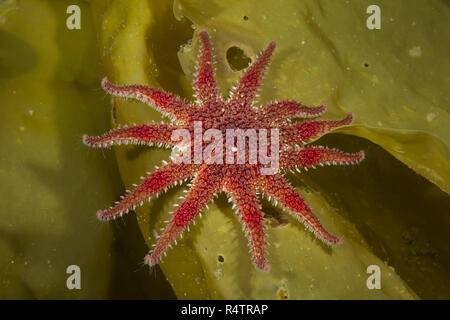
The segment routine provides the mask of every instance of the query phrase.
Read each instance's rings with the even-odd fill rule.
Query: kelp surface
[[[349,152],[365,150],[368,158],[358,167],[322,168],[288,177],[331,233],[345,236],[343,245],[331,249],[323,245],[286,213],[266,202],[263,207],[271,221],[269,230],[271,273],[261,273],[251,265],[247,241],[231,208],[223,197],[219,198],[162,262],[161,267],[177,297],[181,299],[327,299],[364,298],[375,299],[450,298],[449,208],[449,113],[448,78],[449,22],[450,10],[446,1],[384,1],[380,2],[382,22],[380,30],[367,30],[366,25],[368,1],[189,1],[100,0],[80,3],[83,29],[70,31],[65,27],[66,7],[73,2],[55,1],[3,2],[0,7],[0,91],[4,123],[1,129],[3,155],[0,160],[4,208],[1,212],[1,294],[5,297],[109,297],[123,278],[117,271],[112,224],[96,222],[95,211],[111,205],[124,189],[115,169],[117,164],[126,189],[169,156],[169,152],[155,148],[123,146],[110,151],[89,150],[81,144],[81,134],[100,134],[111,126],[161,120],[161,115],[140,102],[109,98],[99,89],[100,78],[106,74],[114,83],[137,83],[160,87],[192,100],[191,84],[198,49],[197,32],[204,28],[210,33],[215,50],[218,81],[225,96],[244,68],[271,41],[277,41],[278,46],[263,84],[259,103],[277,99],[296,99],[310,105],[328,104],[327,118],[340,118],[351,110],[356,118],[354,125],[321,138],[318,144],[338,147]],[[174,189],[138,209],[136,213],[140,230],[147,245],[151,246],[185,186]],[[67,291],[65,268],[71,264],[81,265],[86,291]],[[133,269],[137,269],[145,253],[140,239],[133,235],[121,236],[123,250],[138,251]],[[366,285],[368,265],[379,265],[382,275],[381,290],[369,290]],[[145,284],[155,286],[155,278],[145,275]],[[160,290],[162,298],[171,295]]]

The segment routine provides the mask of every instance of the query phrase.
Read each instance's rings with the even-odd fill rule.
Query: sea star
[[[259,159],[256,164],[250,162],[248,156],[243,164],[231,163],[207,163],[206,159],[196,163],[180,163],[179,157],[194,150],[195,141],[176,156],[171,157],[171,161],[150,174],[132,191],[121,197],[121,201],[106,210],[98,210],[97,215],[100,220],[109,220],[121,216],[172,185],[189,178],[194,178],[191,186],[156,243],[144,260],[150,266],[157,264],[165,252],[176,240],[206,205],[219,193],[224,191],[235,206],[248,238],[255,266],[262,271],[268,271],[270,266],[265,257],[266,240],[264,218],[258,195],[263,194],[279,203],[305,225],[323,242],[332,245],[340,244],[343,237],[336,237],[327,232],[296,190],[286,180],[280,172],[325,165],[350,164],[358,163],[364,159],[364,151],[352,154],[319,146],[303,146],[313,138],[324,134],[335,128],[350,124],[354,118],[350,112],[343,120],[289,122],[291,118],[314,118],[323,114],[327,106],[309,107],[292,100],[275,101],[256,108],[253,104],[260,86],[260,82],[276,45],[273,41],[247,69],[227,99],[222,98],[216,83],[212,48],[207,31],[200,31],[201,44],[194,87],[197,103],[192,103],[170,93],[140,85],[116,85],[103,78],[102,85],[107,92],[117,97],[137,99],[152,106],[172,119],[172,124],[152,123],[114,129],[98,137],[83,136],[83,142],[90,147],[105,147],[127,143],[175,147],[179,141],[172,138],[172,134],[180,129],[185,129],[193,136],[195,123],[201,123],[204,129],[219,129],[225,139],[226,129],[257,129],[276,130],[279,134],[279,166],[273,174],[262,174],[260,170],[265,167]],[[268,150],[275,144],[270,136]],[[249,150],[249,143],[246,139],[245,149]]]

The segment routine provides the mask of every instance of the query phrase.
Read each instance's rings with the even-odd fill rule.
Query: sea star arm
[[[322,166],[327,165],[345,165],[356,164],[360,162],[364,159],[365,155],[363,151],[356,153],[345,153],[339,150],[326,148],[321,146],[308,147],[298,149],[292,149],[282,150],[280,157],[280,170],[287,170],[303,168],[308,171],[308,168],[315,168],[315,164]]]
[[[253,253],[253,262],[257,268],[263,271],[269,271],[270,266],[265,257],[265,248],[266,244],[265,237],[265,233],[263,221],[263,214],[260,208],[261,207],[257,197],[255,188],[248,184],[242,187],[242,181],[236,181],[231,183],[227,191],[236,205],[238,214],[240,215],[240,219],[244,226],[246,235],[247,235],[251,249]]]
[[[159,168],[154,172],[149,174],[147,178],[140,178],[145,180],[132,191],[127,191],[127,195],[123,196],[121,201],[116,202],[115,206],[105,210],[99,210],[97,213],[97,217],[101,220],[109,220],[114,219],[133,209],[138,205],[142,205],[144,201],[149,199],[153,194],[157,196],[159,191],[166,190],[168,186],[179,181],[193,176],[195,173],[196,166],[187,164],[178,164],[171,162]]]
[[[251,107],[254,100],[261,84],[260,83],[265,70],[269,63],[270,58],[276,46],[276,42],[271,42],[267,48],[261,54],[254,63],[249,66],[245,73],[241,78],[235,89],[233,90],[228,104],[236,111],[244,109]]]
[[[223,175],[221,173],[221,168],[214,166],[210,166],[204,165],[203,168],[194,179],[192,186],[186,196],[180,204],[178,208],[175,212],[171,221],[170,221],[160,237],[153,250],[144,259],[145,263],[151,266],[157,264],[161,257],[176,239],[186,228],[188,228],[189,223],[193,221],[195,217],[200,211],[214,196],[221,189]]]
[[[310,107],[302,104],[302,103],[294,101],[277,101],[266,104],[257,110],[258,118],[267,123],[275,125],[280,124],[287,121],[292,118],[312,118],[321,116],[325,112],[326,108],[325,104],[320,106],[314,107]]]
[[[197,67],[197,74],[195,82],[195,90],[197,93],[197,97],[203,105],[216,101],[221,101],[219,89],[216,83],[215,74],[213,66],[213,56],[212,49],[209,37],[206,31],[201,31],[199,34],[202,46],[201,48],[199,60]]]
[[[116,85],[112,83],[105,77],[102,81],[102,86],[104,90],[112,95],[124,98],[130,98],[139,100],[153,107],[155,107],[164,114],[174,118],[183,123],[188,121],[192,113],[196,108],[185,100],[177,96],[159,89],[149,87],[142,85]]]
[[[174,145],[178,142],[172,140],[172,133],[180,127],[170,125],[163,123],[158,124],[154,123],[147,124],[129,127],[125,126],[126,127],[111,130],[101,136],[91,137],[87,135],[83,135],[83,143],[88,146],[93,147],[106,147],[114,145],[127,144],[144,144],[151,145],[155,144],[166,145]]]
[[[269,196],[272,197],[283,205],[283,207],[294,213],[296,218],[300,221],[321,240],[325,243],[331,245],[336,245],[342,243],[342,237],[337,237],[329,233],[322,225],[317,217],[312,212],[298,193],[279,173],[274,175],[269,175],[261,176],[259,183],[259,189]]]
[[[326,133],[334,129],[345,125],[349,125],[353,120],[353,114],[349,113],[344,119],[340,120],[326,120],[322,121],[318,120],[299,122],[294,123],[290,125],[283,126],[280,128],[280,132],[281,140],[288,145],[291,145],[300,143],[304,144],[308,142],[311,138],[321,136]]]

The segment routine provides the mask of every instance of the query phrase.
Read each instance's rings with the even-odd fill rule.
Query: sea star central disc
[[[116,85],[103,78],[102,85],[107,92],[117,97],[139,99],[174,119],[172,124],[154,123],[114,129],[99,137],[83,136],[83,142],[90,147],[107,147],[124,143],[159,145],[179,148],[181,136],[187,139],[171,161],[150,174],[137,186],[112,207],[97,212],[98,219],[109,220],[121,216],[170,186],[188,178],[193,178],[192,185],[175,212],[153,249],[144,259],[149,266],[156,265],[167,249],[188,226],[199,212],[220,192],[225,192],[234,204],[249,241],[255,266],[262,271],[268,271],[270,266],[265,257],[266,246],[264,220],[258,195],[263,194],[276,201],[302,222],[322,241],[331,245],[339,244],[343,238],[330,235],[294,188],[288,183],[281,173],[285,171],[312,168],[318,165],[356,164],[364,159],[363,151],[351,154],[319,146],[305,146],[312,138],[320,136],[335,128],[350,124],[354,118],[350,112],[343,120],[333,121],[306,120],[299,122],[290,122],[290,118],[314,118],[323,114],[327,106],[309,107],[298,102],[289,100],[272,102],[259,107],[253,105],[263,75],[276,45],[273,41],[247,69],[227,100],[223,98],[216,83],[210,39],[204,30],[199,35],[201,42],[200,54],[195,83],[197,103],[192,103],[162,90],[138,85]],[[263,173],[263,169],[267,169],[267,158],[276,159],[275,171]],[[246,133],[240,144],[238,135],[228,140],[228,132]],[[260,139],[252,141],[250,135],[258,131]],[[259,147],[259,153],[251,153],[252,147]],[[205,134],[198,138],[199,127]],[[218,147],[226,143],[226,152]],[[204,144],[208,140],[212,144]]]

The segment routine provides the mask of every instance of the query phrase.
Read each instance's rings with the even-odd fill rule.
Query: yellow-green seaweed
[[[437,0],[413,4],[407,1],[379,1],[382,15],[382,30],[368,30],[365,26],[367,1],[206,1],[94,0],[87,2],[73,1],[82,8],[82,30],[68,31],[65,27],[67,1],[6,1],[0,5],[0,47],[7,50],[0,50],[0,93],[4,115],[1,137],[5,154],[1,159],[2,201],[0,292],[0,297],[57,298],[97,298],[110,296],[112,289],[123,280],[115,265],[111,224],[96,222],[94,211],[112,205],[122,186],[113,171],[115,164],[112,152],[86,149],[81,143],[82,133],[99,134],[106,130],[109,100],[99,88],[99,79],[105,75],[117,83],[137,83],[160,87],[188,98],[192,97],[191,83],[198,47],[196,30],[207,29],[211,36],[217,59],[218,80],[224,96],[239,76],[241,68],[271,41],[277,41],[278,46],[262,88],[260,103],[275,99],[296,99],[311,105],[328,103],[327,118],[340,118],[350,110],[356,115],[355,125],[326,136],[317,142],[351,152],[365,150],[368,158],[358,167],[324,168],[288,177],[332,233],[344,236],[344,245],[330,249],[320,243],[297,222],[279,209],[263,201],[263,208],[271,220],[269,257],[272,267],[271,273],[261,273],[252,266],[246,240],[230,206],[220,197],[160,264],[179,299],[349,299],[388,299],[449,298],[450,283],[449,220],[446,215],[450,208],[449,192],[448,61],[448,3]],[[152,148],[124,146],[114,149],[121,176],[127,188],[169,155],[168,151]],[[175,188],[137,210],[138,223],[149,248],[184,188]],[[110,113],[112,126],[161,120],[160,114],[139,102],[114,99]],[[67,291],[65,269],[68,264],[79,264],[83,271],[83,291]],[[382,290],[368,290],[366,268],[373,264],[380,266],[382,274]],[[136,238],[126,244],[132,250],[139,247]],[[147,285],[155,288],[155,281],[147,277]]]
[[[7,1],[10,7],[0,6],[0,96],[2,116],[0,135],[2,150],[0,160],[0,192],[1,196],[0,225],[0,299],[59,299],[104,298],[108,297],[114,258],[111,248],[113,230],[111,225],[98,225],[94,211],[106,202],[113,202],[121,186],[120,177],[116,174],[112,154],[106,157],[85,148],[81,142],[81,135],[86,132],[100,132],[108,128],[108,101],[103,99],[103,93],[97,89],[101,74],[93,27],[88,14],[84,18],[83,30],[70,33],[65,26],[66,9],[69,1],[29,1],[18,3]],[[65,283],[69,275],[65,271],[70,264],[81,267],[81,290],[69,290]],[[88,12],[89,6],[80,4],[83,11]]]
[[[425,81],[423,77],[437,77],[419,63],[416,68],[406,67],[415,61],[398,51],[399,44],[387,40],[407,32],[404,20],[413,19],[420,10],[416,8],[408,15],[387,2],[383,14],[394,19],[399,27],[395,30],[384,17],[385,34],[375,30],[372,34],[365,28],[365,3],[286,1],[282,4],[265,1],[229,2],[203,1],[174,1],[175,16],[181,21],[178,25],[171,16],[169,3],[137,1],[110,1],[99,24],[107,73],[113,81],[120,83],[140,83],[162,87],[188,97],[192,93],[174,61],[173,52],[165,52],[164,64],[158,63],[156,52],[169,47],[168,42],[179,45],[189,37],[186,29],[192,21],[194,29],[207,29],[211,34],[216,56],[219,82],[224,95],[240,74],[231,69],[226,60],[227,49],[236,45],[252,58],[272,40],[278,41],[278,47],[263,86],[261,102],[279,98],[293,98],[312,104],[328,103],[329,118],[337,118],[349,111],[355,112],[357,123],[342,132],[366,137],[379,145],[447,192],[448,176],[448,150],[444,143],[447,138],[444,123],[448,116],[443,109],[446,102],[442,83]],[[333,233],[345,235],[345,243],[340,247],[329,249],[317,242],[299,225],[289,219],[289,224],[269,230],[271,273],[260,273],[251,264],[246,240],[231,210],[221,198],[217,201],[178,246],[169,251],[161,266],[179,298],[258,298],[267,299],[285,297],[292,299],[333,298],[412,298],[417,297],[387,262],[379,259],[383,255],[374,249],[365,229],[360,232],[344,210],[346,206],[334,207],[333,196],[324,195],[311,176],[290,177],[299,190],[309,189],[304,198]],[[134,183],[143,172],[150,170],[168,156],[168,151],[130,147],[116,148],[120,170],[126,185]],[[150,246],[155,240],[155,232],[164,226],[181,190],[175,189],[137,210],[138,220],[145,238]],[[113,123],[139,123],[160,118],[159,114],[141,103],[114,99]],[[182,48],[178,55],[186,75],[191,81],[197,52],[197,40],[194,32],[194,42]],[[368,290],[366,286],[366,267],[372,264],[380,265],[385,280],[381,290]],[[433,66],[438,55],[444,57],[444,50],[433,47],[433,53],[424,54],[421,61],[427,61]],[[433,28],[439,29],[443,19],[429,18],[447,11],[432,11],[424,18],[437,21]],[[362,164],[359,168],[346,168],[355,176],[368,177]],[[419,34],[429,28],[418,16]],[[416,84],[411,82],[413,71],[422,76]],[[335,193],[346,189],[346,182],[342,180]],[[433,112],[440,115],[431,119],[427,115]],[[172,74],[172,80],[167,83],[166,73]],[[430,45],[424,37],[422,47]],[[370,211],[375,220],[378,212]],[[364,194],[371,203],[371,194]],[[394,158],[386,156],[392,164]],[[439,294],[446,295],[443,288]],[[339,16],[333,15],[339,9]]]

